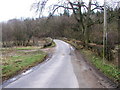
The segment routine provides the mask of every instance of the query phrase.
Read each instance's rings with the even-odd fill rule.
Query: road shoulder
[[[72,58],[71,56],[72,62],[71,60],[74,70],[74,71],[79,83],[79,86],[83,88],[114,88],[116,87],[114,83],[109,79],[105,76],[98,70],[89,62],[84,58],[84,54],[83,56],[79,51],[75,50],[76,51],[72,51],[71,54]],[[81,79],[83,79],[87,82],[81,82],[84,80]],[[82,87],[82,86],[86,86],[87,87]],[[81,85],[84,84],[86,85]]]

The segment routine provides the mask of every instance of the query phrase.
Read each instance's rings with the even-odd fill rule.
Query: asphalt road
[[[70,53],[72,49],[72,47],[68,44],[60,40],[54,40],[56,44],[56,47],[55,52],[51,59],[44,63],[40,65],[39,66],[37,69],[32,72],[21,77],[17,80],[13,82],[8,84],[5,88],[79,88],[79,85],[75,74],[73,68],[71,60],[71,56]]]
[[[114,87],[112,85],[106,77],[102,76],[102,74],[96,72],[95,68],[91,67],[87,62],[82,56],[79,52],[77,52],[68,44],[60,40],[54,40],[56,44],[55,50],[53,56],[48,60],[36,66],[38,68],[30,70],[29,70],[24,73],[23,74],[23,75],[16,79],[17,78],[10,79],[13,81],[11,82],[6,84],[5,87],[6,88],[110,88]]]

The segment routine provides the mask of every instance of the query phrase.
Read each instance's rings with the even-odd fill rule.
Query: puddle
[[[11,83],[17,80],[23,76],[24,76],[32,72],[36,67],[34,67],[26,71],[21,74],[14,77],[8,80],[3,82],[1,86],[0,84],[0,87],[4,87],[3,88],[10,84]]]
[[[0,87],[4,88],[5,87],[11,83],[17,80],[23,76],[27,75],[27,74],[31,73],[35,70],[39,68],[41,65],[42,64],[46,63],[48,61],[50,61],[48,60],[52,57],[50,55],[49,58],[46,59],[45,62],[43,62],[39,64],[36,66],[32,67],[26,71],[22,73],[21,74],[14,77],[10,79],[5,81],[1,84],[0,83]]]
[[[28,70],[25,72],[21,74],[24,75],[31,73],[29,72],[32,72],[33,69],[29,69],[31,70]]]
[[[74,47],[70,46],[70,49],[74,51],[76,49]]]

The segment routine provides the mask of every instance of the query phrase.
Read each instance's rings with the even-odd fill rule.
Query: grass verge
[[[90,61],[93,65],[97,67],[97,69],[98,69],[102,72],[108,77],[113,80],[113,81],[118,83],[119,81],[120,83],[120,71],[115,65],[111,64],[107,61],[106,60],[103,64],[103,60],[102,57],[101,57],[97,55],[93,52],[89,50],[83,49],[81,49],[80,52],[85,55],[86,59]]]
[[[19,52],[15,52],[13,53],[17,53],[12,56],[7,55],[9,56],[3,56],[2,61],[2,77],[3,81],[8,79],[14,76],[14,75],[18,75],[17,74],[22,72],[22,71],[26,70],[31,67],[36,65],[44,60],[47,54],[41,51],[27,52],[21,52],[17,51]]]
[[[25,46],[27,47],[22,46],[16,47],[4,48],[0,48],[0,50],[2,53],[2,66],[0,66],[1,69],[2,67],[2,77],[3,81],[7,80],[12,77],[30,68],[31,67],[32,67],[42,62],[46,57],[47,55],[48,54],[43,51],[40,51],[41,48],[42,50],[42,44],[43,46],[45,42],[41,42],[41,46],[37,47],[39,46]],[[56,46],[55,42],[53,40],[52,43],[50,46],[46,46],[45,48],[51,48]],[[52,39],[51,38],[47,38],[46,41],[46,43],[51,42]],[[44,39],[43,41],[45,41]]]
[[[35,47],[30,46],[26,47],[17,47],[14,49],[21,50],[28,50],[37,49],[39,47]]]

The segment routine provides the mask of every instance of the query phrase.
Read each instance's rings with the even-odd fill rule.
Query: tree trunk
[[[89,26],[91,22],[90,23],[90,19],[91,7],[91,1],[93,0],[89,0],[89,3],[87,16],[86,18],[87,24],[86,26],[84,36],[85,34],[85,43],[88,44],[89,42],[90,30],[90,26]]]

